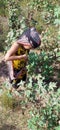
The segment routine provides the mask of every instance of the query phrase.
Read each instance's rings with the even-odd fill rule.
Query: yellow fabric
[[[19,69],[23,68],[26,64],[26,60],[24,59],[20,59],[22,60],[14,60],[12,61],[13,65],[14,70],[15,69]],[[20,47],[16,53],[15,55],[19,55],[28,54],[28,50],[27,50],[21,46]]]
[[[23,72],[22,70],[22,73],[18,75],[18,78],[16,79],[22,79],[25,74],[27,73],[25,69]]]

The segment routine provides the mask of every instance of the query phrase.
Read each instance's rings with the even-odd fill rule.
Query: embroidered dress
[[[22,79],[26,73],[26,66],[27,62],[26,59],[21,58],[23,59],[19,60],[13,60],[12,63],[13,68],[15,73],[16,76],[17,74],[18,79]],[[17,55],[21,55],[26,54],[26,55],[30,52],[27,50],[22,46],[20,46],[18,50],[15,54],[15,55],[19,56]],[[19,76],[19,74],[22,70],[22,72]]]
[[[20,86],[18,85],[21,80],[26,81],[27,70],[26,69],[27,60],[22,58],[20,59],[22,60],[18,60],[8,61],[8,68],[9,76],[9,80],[12,85],[14,88],[18,88]],[[25,49],[24,47],[20,45],[19,49],[16,51],[15,55],[19,56],[20,55],[24,55],[24,54],[28,55],[29,51],[30,50]]]

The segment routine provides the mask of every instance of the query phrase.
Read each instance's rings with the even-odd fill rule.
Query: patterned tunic
[[[23,59],[23,58],[19,60],[13,60],[12,63],[14,71],[19,72],[19,71],[23,69],[22,74],[23,75],[21,75],[17,78],[21,78],[19,79],[23,78],[23,77],[26,73],[26,69],[24,69],[22,68],[26,68],[27,61],[25,60],[27,59]],[[24,47],[20,45],[19,49],[18,50],[15,54],[16,56],[17,54],[17,56],[26,54],[26,56],[29,52],[30,51],[24,48]]]

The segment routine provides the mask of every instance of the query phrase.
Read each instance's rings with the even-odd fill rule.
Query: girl
[[[5,61],[7,61],[8,65],[9,75],[10,83],[12,83],[12,85],[14,88],[18,88],[19,87],[18,83],[22,80],[25,81],[26,79],[27,72],[26,70],[26,66],[28,59],[29,50],[35,48],[36,48],[41,44],[41,40],[40,39],[39,34],[36,30],[36,29],[32,27],[33,28],[29,28],[25,31],[23,33],[19,38],[18,40],[17,38],[17,40],[14,44],[13,43],[11,47],[7,52],[5,56]]]

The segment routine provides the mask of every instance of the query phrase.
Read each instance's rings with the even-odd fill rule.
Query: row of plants
[[[30,110],[30,119],[28,121],[28,128],[32,130],[45,130],[43,129],[50,130],[58,130],[60,127],[60,88],[56,89],[57,87],[56,83],[51,81],[51,75],[53,75],[54,70],[53,72],[52,63],[54,62],[55,58],[55,56],[50,54],[50,55],[45,52],[41,52],[39,55],[33,52],[31,52],[29,56],[29,61],[27,67],[28,71],[28,75],[26,83],[22,81],[20,84],[21,88],[23,88],[24,86],[23,92],[17,93],[16,92],[16,96],[19,98],[14,97],[14,94],[10,94],[10,90],[9,92],[8,88],[11,87],[7,80],[4,85],[4,90],[0,98],[1,101],[3,106],[7,109],[9,108],[13,110],[14,109],[18,106],[25,110],[28,103],[32,103],[32,110]],[[23,95],[23,99],[22,97]]]
[[[29,75],[32,75],[29,78],[29,84],[28,82],[27,87],[26,94],[29,100],[30,101],[34,102],[34,104],[32,108],[31,115],[30,121],[29,119],[28,121],[28,125],[29,129],[34,130],[45,130],[43,129],[50,130],[59,130],[60,128],[60,87],[59,89],[55,89],[57,88],[57,82],[52,82],[51,76],[52,77],[53,77],[54,69],[52,65],[54,62],[56,57],[55,56],[48,53],[48,55],[46,52],[42,52],[38,55],[34,53],[29,55],[31,56],[30,57],[28,67],[28,71]]]
[[[41,33],[42,37],[42,48],[46,50],[51,50],[52,48],[52,50],[56,48],[57,47],[59,47],[60,33],[60,27],[59,29],[60,21],[60,13],[59,0],[58,2],[56,1],[54,2],[46,0],[45,1],[39,0],[40,1],[35,0],[31,0],[30,3],[28,0],[24,1],[26,0],[21,1],[17,0],[18,1],[14,0],[10,1],[6,0],[1,2],[3,3],[2,5],[4,6],[5,3],[5,9],[8,10],[8,14],[6,14],[6,17],[8,17],[9,23],[9,31],[7,37],[6,44],[5,42],[6,46],[5,50],[6,49],[7,50],[8,48],[14,40],[19,37],[19,36],[27,27],[31,26],[35,26],[40,33]],[[53,47],[52,45],[53,43]]]
[[[60,88],[58,88],[55,92],[56,87],[56,83],[52,82],[51,82],[48,84],[44,84],[43,81],[44,79],[40,74],[36,75],[33,74],[31,78],[31,75],[28,76],[27,83],[25,83],[25,87],[23,82],[20,83],[22,89],[23,85],[24,87],[24,91],[19,93],[19,96],[17,94],[15,98],[13,94],[10,94],[8,90],[6,92],[6,88],[5,89],[5,90],[0,97],[1,102],[2,100],[2,104],[7,110],[8,108],[13,110],[18,107],[22,108],[23,113],[27,108],[28,103],[30,103],[32,107],[29,114],[30,114],[30,119],[28,120],[27,118],[28,125],[28,129],[31,130],[59,130],[60,126]],[[6,83],[4,87],[6,87],[9,88],[9,84]],[[25,98],[21,98],[22,96]],[[18,97],[20,96],[20,98]],[[7,117],[8,119],[8,116]]]
[[[60,52],[59,51],[55,52],[51,52],[53,51],[46,53],[48,52],[42,51],[41,50],[39,54],[32,52],[29,54],[29,56],[28,60],[29,58],[28,63],[27,70],[28,68],[28,73],[31,75],[36,73],[37,76],[40,72],[41,74],[45,79],[45,81],[49,82],[48,81],[50,82],[53,78],[55,69],[55,66],[52,65],[58,61],[60,56],[59,57]],[[59,76],[59,71],[58,74]]]
[[[56,86],[56,84],[52,82],[50,82],[50,83],[47,87],[48,89],[46,90],[46,85],[43,85],[42,77],[39,75],[38,76],[34,76],[37,80],[37,85],[36,83],[31,85],[31,80],[27,87],[29,89],[25,91],[28,91],[27,95],[29,98],[29,100],[33,100],[31,101],[35,100],[35,104],[33,106],[31,112],[30,110],[31,117],[29,121],[28,119],[28,125],[29,129],[34,130],[45,130],[43,129],[50,130],[56,130],[54,129],[58,130],[59,127],[60,129],[60,89],[58,89],[55,93],[54,89]]]

